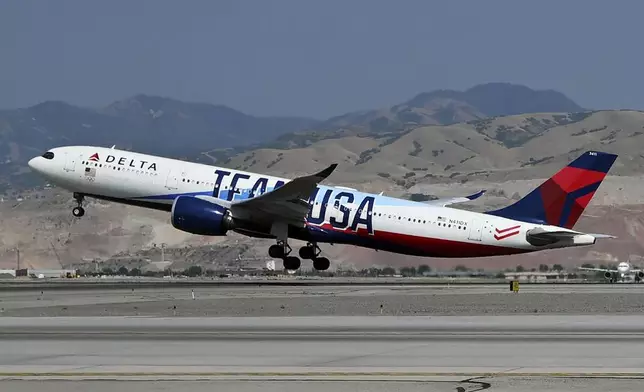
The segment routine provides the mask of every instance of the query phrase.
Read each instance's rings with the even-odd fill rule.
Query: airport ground
[[[15,391],[101,391],[119,387],[142,392],[168,390],[196,391],[217,390],[254,391],[336,390],[341,391],[573,391],[640,391],[644,370],[644,285],[629,284],[573,285],[523,285],[519,293],[510,293],[508,285],[339,285],[285,286],[232,284],[223,286],[69,289],[48,290],[44,288],[0,291],[0,389]]]
[[[0,290],[0,315],[7,317],[46,317],[125,316],[167,317],[237,317],[242,316],[267,317],[313,316],[367,316],[374,315],[407,316],[432,315],[593,314],[644,314],[644,284],[611,284],[579,285],[521,284],[519,293],[510,292],[508,284],[489,285],[481,284],[441,284],[423,285],[409,284],[339,285],[327,286],[319,280],[301,286],[233,283],[190,286],[189,282],[179,287],[172,286],[119,288],[118,284],[105,288],[87,289],[88,286],[48,289],[46,284],[22,290]]]

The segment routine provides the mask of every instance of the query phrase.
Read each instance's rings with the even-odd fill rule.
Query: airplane
[[[431,257],[465,258],[519,254],[549,249],[593,245],[598,238],[615,238],[610,235],[583,233],[572,229],[616,159],[618,155],[594,151],[587,151],[517,202],[501,209],[478,213],[448,206],[470,201],[483,195],[485,190],[463,197],[449,197],[419,202],[362,192],[349,187],[321,185],[338,166],[333,164],[314,174],[288,179],[231,169],[110,148],[89,146],[65,146],[51,149],[29,161],[27,166],[50,182],[72,192],[77,204],[72,211],[74,217],[84,216],[83,202],[87,197],[170,212],[170,221],[174,228],[197,235],[224,236],[230,231],[252,237],[273,239],[277,242],[268,249],[270,258],[281,259],[285,270],[297,270],[301,265],[300,258],[311,260],[315,270],[328,270],[330,260],[322,256],[319,244],[344,244],[414,256]],[[306,242],[299,250],[299,258],[293,255],[288,239]]]
[[[619,277],[622,282],[624,281],[626,276],[634,276],[634,282],[640,282],[644,276],[644,272],[640,269],[635,268],[628,262],[620,262],[615,269],[610,269],[583,267],[578,267],[579,270],[587,271],[591,271],[604,272],[604,278],[609,279],[611,283],[617,281]]]

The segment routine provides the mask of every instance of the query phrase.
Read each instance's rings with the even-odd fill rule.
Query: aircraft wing
[[[606,272],[619,272],[615,269],[607,269],[597,268],[581,267],[576,268],[579,270],[587,271]]]
[[[283,222],[300,226],[304,225],[305,219],[309,212],[309,198],[318,184],[328,177],[336,168],[338,164],[333,164],[325,169],[317,173],[311,175],[299,177],[272,191],[253,198],[232,203],[231,208],[233,215],[237,212],[250,216],[266,219],[275,222]]]
[[[604,268],[598,268],[582,267],[578,267],[577,269],[586,271],[607,272],[620,272],[616,269]],[[629,274],[634,273],[638,273],[642,271],[642,269],[629,269],[627,273]]]
[[[480,190],[480,191],[471,195],[459,197],[441,198],[424,202],[426,204],[444,207],[445,206],[457,203],[467,202],[478,198],[482,196],[487,190]]]

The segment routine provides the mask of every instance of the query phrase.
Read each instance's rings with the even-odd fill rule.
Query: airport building
[[[10,276],[8,275],[15,277],[16,275],[16,270],[14,269],[0,269],[0,277],[6,276]]]
[[[569,279],[568,273],[565,273],[553,271],[546,272],[532,271],[526,271],[522,272],[508,272],[504,273],[506,280],[515,281],[541,282],[556,281],[568,281]]]
[[[77,270],[71,269],[20,269],[15,271],[15,277],[20,277],[41,278],[73,278],[77,277]]]

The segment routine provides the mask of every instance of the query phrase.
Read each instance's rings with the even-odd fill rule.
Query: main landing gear
[[[321,250],[315,243],[308,243],[307,246],[301,247],[299,250],[299,256],[303,259],[309,259],[313,261],[313,265],[314,269],[319,270],[327,270],[330,266],[330,262],[327,258],[323,257],[319,257]]]
[[[84,200],[84,196],[82,194],[74,193],[73,196],[77,203],[77,207],[74,207],[72,211],[73,216],[79,218],[85,215],[85,211],[83,207],[82,204]]]
[[[273,258],[278,258],[283,260],[284,269],[289,270],[296,270],[300,268],[301,263],[299,258],[290,255],[292,250],[290,246],[284,241],[278,240],[277,244],[269,247],[269,256]]]
[[[283,264],[285,270],[297,270],[301,265],[300,259],[289,254],[293,251],[286,241],[278,240],[277,244],[270,247],[268,252],[270,257],[274,258],[283,259]],[[323,271],[328,269],[330,266],[330,261],[324,257],[318,257],[321,252],[320,248],[315,244],[310,243],[299,249],[299,256],[303,259],[308,259],[312,260],[314,269]]]

